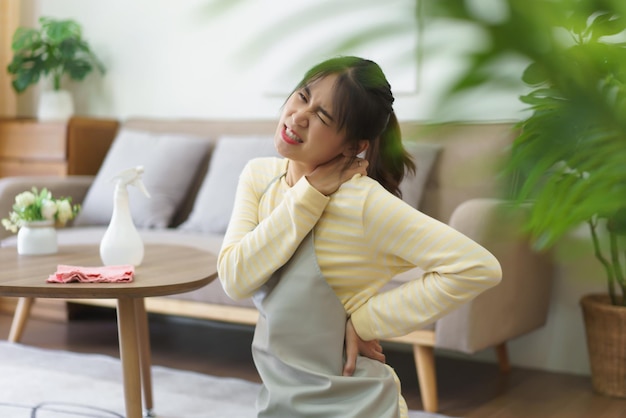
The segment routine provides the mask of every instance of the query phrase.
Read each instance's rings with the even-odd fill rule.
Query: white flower
[[[26,191],[21,193],[17,195],[15,199],[15,203],[19,208],[23,209],[31,205],[31,204],[35,203],[36,200],[36,196],[31,192],[30,191]]]
[[[44,200],[42,203],[41,209],[41,213],[42,217],[46,220],[53,220],[57,211],[57,206],[54,200]]]
[[[71,205],[71,198],[53,199],[51,192],[44,187],[40,192],[37,188],[33,187],[31,191],[22,192],[16,196],[13,211],[9,213],[9,217],[2,220],[1,224],[8,230],[15,233],[20,228],[29,222],[45,220],[54,221],[58,225],[63,225],[69,220],[73,219],[80,210],[80,205]]]
[[[65,200],[56,200],[57,211],[56,218],[61,224],[65,224],[69,220],[73,218],[74,214],[70,205],[69,201]]]
[[[16,233],[18,229],[17,225],[13,224],[10,220],[6,219],[2,219],[2,224],[5,228],[13,233]]]

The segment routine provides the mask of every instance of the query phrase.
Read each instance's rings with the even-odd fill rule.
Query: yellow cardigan
[[[273,273],[288,261],[304,237],[313,229],[316,256],[321,272],[344,306],[361,338],[367,340],[401,336],[428,324],[501,281],[501,268],[495,257],[484,248],[452,228],[416,210],[384,189],[380,184],[368,177],[357,176],[345,183],[331,197],[324,196],[309,184],[304,176],[291,188],[284,179],[288,160],[272,157],[255,159],[249,162],[241,174],[232,215],[218,259],[219,278],[227,294],[234,299],[250,297]],[[424,274],[388,292],[377,293],[379,289],[396,275],[418,266]]]

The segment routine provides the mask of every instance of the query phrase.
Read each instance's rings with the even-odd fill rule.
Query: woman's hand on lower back
[[[352,376],[356,368],[356,361],[359,354],[368,358],[385,363],[385,356],[378,340],[365,341],[360,338],[356,332],[350,318],[346,323],[345,343],[346,359],[343,370],[343,376]]]

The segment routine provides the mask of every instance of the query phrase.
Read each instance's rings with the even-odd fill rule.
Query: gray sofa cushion
[[[232,213],[239,176],[248,161],[256,157],[279,156],[274,146],[273,136],[259,135],[254,136],[223,136],[219,138],[212,154],[208,170],[197,196],[191,213],[188,219],[179,226],[180,230],[211,233],[225,233]]]
[[[178,134],[159,134],[126,129],[122,129],[114,141],[93,183],[87,193],[80,212],[73,223],[77,226],[106,225],[110,222],[114,203],[114,183],[110,180],[123,170],[140,165],[144,167],[143,181],[152,198],[147,198],[134,186],[128,186],[130,209],[136,228],[164,228],[170,225],[172,219],[186,195],[195,177],[202,162],[211,148],[211,142],[204,139]]]

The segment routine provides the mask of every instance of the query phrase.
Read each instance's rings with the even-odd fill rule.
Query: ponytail
[[[394,112],[390,112],[388,123],[387,123],[382,133],[371,141],[366,154],[366,158],[369,162],[368,171],[368,176],[376,180],[387,190],[401,199],[402,195],[399,185],[406,174],[415,172],[415,164],[411,156],[405,149],[402,143],[400,126]]]

